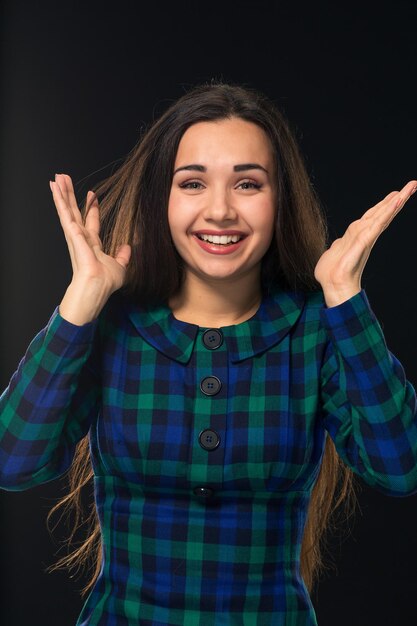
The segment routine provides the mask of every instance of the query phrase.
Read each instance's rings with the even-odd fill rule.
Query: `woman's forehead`
[[[184,160],[201,164],[208,167],[211,162],[216,163],[234,161],[238,163],[243,162],[262,161],[265,168],[272,158],[272,146],[264,130],[256,124],[239,118],[232,118],[223,120],[198,122],[189,127],[185,132],[180,141],[176,157],[175,166],[185,165]]]

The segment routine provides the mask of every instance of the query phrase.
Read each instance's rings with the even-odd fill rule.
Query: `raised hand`
[[[321,284],[327,306],[331,307],[340,304],[361,291],[361,277],[372,248],[378,238],[412,195],[417,189],[417,180],[412,180],[405,185],[401,191],[394,191],[387,195],[384,199],[364,213],[361,218],[351,223],[342,237],[334,241],[328,250],[326,250],[320,258],[315,268],[315,278]]]
[[[71,177],[65,174],[57,174],[54,181],[50,181],[50,185],[56,207],[67,244],[72,264],[73,274],[71,283],[59,308],[61,315],[74,324],[81,325],[95,318],[111,294],[122,286],[125,280],[126,268],[129,262],[132,248],[127,243],[121,246],[114,257],[103,252],[102,245],[99,235],[100,222],[98,201],[92,191],[87,193],[87,205],[90,207],[84,222],[77,204]]]

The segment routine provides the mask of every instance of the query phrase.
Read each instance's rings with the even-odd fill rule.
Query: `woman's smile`
[[[241,247],[246,238],[245,234],[239,231],[230,230],[224,231],[211,231],[205,230],[199,232],[193,233],[193,236],[196,240],[198,244],[202,249],[211,254],[218,254],[223,255],[232,253]]]

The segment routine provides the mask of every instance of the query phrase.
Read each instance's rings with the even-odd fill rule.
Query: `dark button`
[[[206,395],[210,396],[216,394],[220,391],[221,387],[221,382],[217,377],[213,376],[209,376],[202,379],[200,385],[201,391]]]
[[[202,339],[203,343],[206,348],[214,350],[221,346],[223,341],[223,336],[222,332],[216,329],[208,329],[203,333]]]
[[[202,448],[210,451],[215,449],[219,446],[220,442],[220,438],[218,434],[213,430],[209,429],[205,429],[200,433],[199,438],[199,442]]]
[[[196,496],[198,496],[206,498],[210,497],[214,495],[214,490],[211,488],[201,486],[203,487],[195,487],[193,491]]]

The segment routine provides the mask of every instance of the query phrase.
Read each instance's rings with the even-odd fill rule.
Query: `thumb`
[[[117,262],[125,268],[127,268],[128,265],[130,260],[131,254],[131,246],[128,244],[123,244],[117,248],[115,259]]]

